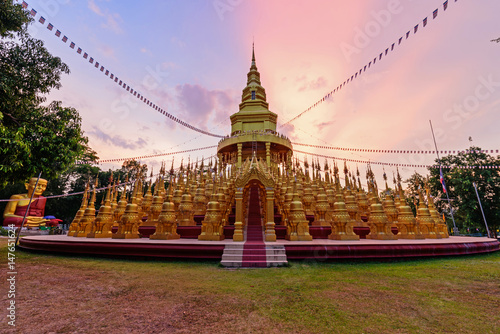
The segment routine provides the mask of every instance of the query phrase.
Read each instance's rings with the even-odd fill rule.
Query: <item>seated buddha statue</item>
[[[24,216],[26,213],[31,196],[33,193],[33,199],[29,208],[29,209],[24,226],[30,228],[44,226],[57,226],[59,220],[56,219],[44,218],[46,198],[41,195],[45,190],[47,186],[47,180],[41,178],[36,186],[37,178],[32,178],[25,185],[28,193],[23,194],[16,194],[11,196],[3,215],[3,225],[6,226],[13,224],[17,227],[20,227]]]

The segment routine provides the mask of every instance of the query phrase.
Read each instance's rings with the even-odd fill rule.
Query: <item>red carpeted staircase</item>
[[[243,248],[242,267],[267,267],[266,256],[266,249],[263,240],[262,218],[260,204],[258,187],[252,187],[250,190],[249,198],[247,226],[246,237],[246,241]]]
[[[226,244],[221,260],[221,265],[225,267],[234,268],[259,268],[284,266],[288,264],[284,245],[272,245],[264,243],[263,229],[258,187],[254,187],[250,189],[247,221],[246,230],[246,239],[245,243],[236,242]]]

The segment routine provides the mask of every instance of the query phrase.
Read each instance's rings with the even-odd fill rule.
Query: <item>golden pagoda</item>
[[[185,168],[182,160],[178,170],[174,172],[173,161],[168,184],[168,196],[165,192],[163,164],[152,194],[152,181],[148,184],[142,179],[134,180],[133,192],[128,200],[124,190],[117,204],[117,191],[109,192],[99,218],[95,219],[95,192],[87,205],[89,193],[87,188],[81,207],[74,220],[68,235],[87,236],[91,226],[99,227],[105,223],[107,229],[98,237],[109,237],[111,225],[115,227],[111,238],[124,239],[147,237],[159,240],[190,238],[205,241],[219,241],[232,238],[233,243],[247,241],[248,228],[261,230],[263,241],[274,242],[279,238],[294,241],[310,241],[315,237],[343,241],[365,238],[379,240],[413,239],[446,237],[441,221],[430,198],[428,208],[419,189],[420,204],[416,218],[406,202],[399,174],[394,193],[389,191],[385,174],[386,190],[381,199],[373,171],[368,164],[366,173],[367,189],[363,189],[358,168],[352,173],[344,160],[345,187],[341,185],[338,168],[335,160],[333,173],[326,161],[322,176],[319,160],[312,158],[311,171],[306,157],[302,167],[297,157],[292,161],[293,148],[289,138],[276,132],[278,116],[270,110],[256,64],[254,47],[252,47],[252,59],[238,112],[231,115],[231,133],[219,141],[217,149],[217,160],[193,164],[189,160]],[[250,211],[261,215],[258,221],[247,226]],[[257,195],[258,199],[249,204],[250,193]]]
[[[239,105],[239,111],[230,116],[231,124],[231,136],[220,141],[217,150],[219,161],[232,161],[236,156],[236,167],[241,168],[243,161],[248,158],[255,156],[259,159],[265,159],[267,166],[271,167],[289,160],[291,161],[292,147],[290,139],[276,133],[277,115],[269,110],[269,105],[266,100],[266,96],[265,89],[261,86],[260,75],[257,69],[254,49],[252,49],[252,60],[250,70],[247,75],[247,85],[243,90],[242,97],[242,101]]]

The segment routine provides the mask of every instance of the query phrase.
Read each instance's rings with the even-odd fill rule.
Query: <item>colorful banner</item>
[[[500,166],[496,165],[481,165],[475,166],[477,165],[472,166],[466,165],[445,166],[433,165],[419,165],[409,164],[391,163],[381,162],[365,160],[360,160],[344,158],[337,157],[318,154],[311,153],[298,150],[294,150],[294,153],[300,153],[313,156],[342,161],[367,164],[389,166],[395,167],[418,168],[435,168],[452,169],[456,168],[461,169],[499,169]]]
[[[348,148],[330,146],[320,145],[316,145],[300,143],[292,142],[292,145],[303,146],[322,149],[326,149],[343,151],[352,152],[379,153],[414,154],[436,154],[436,151],[432,151],[414,150],[392,150],[370,149]],[[439,151],[439,154],[449,154],[470,153],[474,153],[478,154],[483,153],[488,154],[499,154],[500,150],[482,150],[478,151],[466,149],[467,150],[449,150]]]
[[[366,72],[366,69],[371,67],[372,63],[375,64],[377,60],[377,56],[367,64],[363,66],[357,71],[355,75],[351,75],[348,79],[334,89],[308,108],[293,118],[286,122],[280,125],[279,128],[285,127],[302,116],[309,111],[313,109],[325,101],[329,99],[333,99],[333,95],[343,88],[347,84],[360,76],[361,76],[362,72]],[[390,48],[390,51],[392,52],[396,43],[392,43],[390,47],[385,49],[386,50],[378,55],[378,60],[380,61],[384,55],[387,56]],[[435,9],[432,13],[433,20],[437,18],[439,9]],[[428,20],[426,16],[422,21],[423,28],[428,24]],[[418,24],[413,27],[414,34],[416,34],[420,25]],[[448,5],[448,1],[443,2],[443,9],[446,10]],[[399,37],[397,45],[400,45],[404,37]],[[406,31],[406,40],[410,35],[410,31]]]
[[[217,148],[217,144],[212,146],[205,147],[199,148],[186,150],[175,152],[157,154],[140,156],[125,158],[103,159],[98,160],[97,163],[99,164],[112,162],[116,162],[132,160],[140,160],[165,156],[193,152],[203,150],[215,148]],[[75,164],[85,164],[85,162],[78,162]]]
[[[155,104],[142,96],[143,95],[138,94],[137,97],[141,96],[140,100],[144,102],[148,106],[152,108],[156,111],[172,120],[177,123],[194,131],[210,136],[218,138],[224,138],[224,136],[212,133],[198,128],[188,123],[181,120],[169,113],[165,110],[159,107]],[[127,92],[132,93],[137,91],[132,89],[120,80],[119,85],[127,88]],[[33,8],[29,12],[34,18],[38,12]],[[55,36],[59,38],[63,32],[57,29],[55,35]],[[54,25],[48,22],[47,29],[52,31]],[[27,9],[29,5],[23,0],[22,5],[23,8]],[[62,40],[65,44],[69,38],[64,34]],[[41,17],[39,21],[43,26],[46,20]],[[76,44],[73,42],[70,43],[70,48],[74,49]],[[83,59],[87,59],[88,53],[84,52]],[[101,65],[100,71],[104,73],[105,67]],[[100,63],[96,62],[94,67],[99,69],[99,64]],[[77,53],[81,54],[82,50],[79,46]],[[90,57],[90,61],[91,65],[94,61],[94,58]],[[114,76],[117,78],[113,81],[117,82],[118,77]],[[113,75],[109,78],[113,79]]]

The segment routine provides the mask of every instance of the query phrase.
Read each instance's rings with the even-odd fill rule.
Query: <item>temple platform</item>
[[[341,241],[325,239],[315,239],[309,242],[305,241],[288,241],[279,239],[275,242],[265,242],[265,246],[284,246],[288,260],[300,260],[309,259],[321,261],[329,261],[355,259],[368,259],[372,260],[385,259],[467,255],[499,251],[499,240],[483,237],[459,237],[453,236],[447,239],[401,240],[380,240],[362,239],[358,241]],[[20,239],[20,248],[27,250],[61,254],[74,254],[97,255],[120,257],[160,258],[173,259],[221,260],[226,245],[243,244],[229,239],[218,241],[201,241],[190,239],[164,240],[150,240],[146,238],[121,240],[117,239],[98,239],[69,237],[65,235],[48,235],[44,236],[25,236]]]

